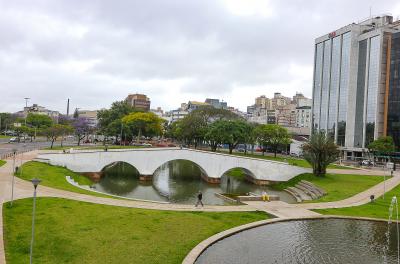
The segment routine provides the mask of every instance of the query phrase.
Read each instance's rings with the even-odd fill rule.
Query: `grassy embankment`
[[[295,186],[300,180],[306,180],[325,190],[327,194],[319,199],[308,202],[328,202],[342,200],[348,198],[368,189],[379,183],[383,181],[384,178],[380,176],[360,175],[344,174],[328,174],[324,177],[317,177],[310,173],[305,173],[307,174],[302,174],[286,182],[273,185],[272,187],[277,190],[282,190],[290,186]]]
[[[359,217],[367,217],[383,219],[388,219],[389,213],[389,208],[393,197],[396,196],[400,199],[399,192],[400,194],[400,185],[399,185],[393,189],[385,194],[385,199],[382,197],[377,198],[374,202],[370,202],[366,204],[359,206],[349,207],[345,208],[325,209],[313,210],[322,214],[335,215],[339,215]],[[396,209],[394,207],[394,214]]]
[[[74,186],[67,182],[65,177],[70,176],[73,180],[81,185],[90,185],[94,183],[88,178],[72,171],[66,168],[58,166],[53,166],[45,163],[30,161],[23,164],[22,169],[22,176],[20,169],[16,175],[20,178],[28,181],[34,178],[38,178],[42,180],[41,185],[78,193],[87,194],[103,197],[112,197],[109,196],[85,190]]]
[[[262,212],[226,212],[222,213],[210,212],[187,212],[165,211],[129,208],[108,206],[56,198],[39,198],[37,202],[34,255],[34,263],[48,264],[53,263],[138,263],[142,264],[149,263],[180,263],[189,251],[201,241],[221,231],[251,222],[267,219],[267,215]],[[4,206],[4,230],[5,246],[7,263],[29,263],[29,248],[31,236],[31,222],[32,200],[28,199],[14,201],[13,207]]]
[[[383,181],[383,177],[379,176],[343,174],[328,174],[324,177],[317,177],[310,173],[306,173],[297,176],[286,182],[278,183],[270,186],[276,190],[283,190],[288,187],[294,186],[302,180],[306,180],[325,190],[327,194],[319,199],[307,202],[328,202],[342,200],[355,195],[360,192],[364,191]],[[240,180],[245,179],[245,173],[241,169],[237,168],[230,171],[227,174]]]

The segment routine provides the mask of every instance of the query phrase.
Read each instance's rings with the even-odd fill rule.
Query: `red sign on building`
[[[329,33],[329,38],[334,38],[336,36],[336,32],[333,32]]]

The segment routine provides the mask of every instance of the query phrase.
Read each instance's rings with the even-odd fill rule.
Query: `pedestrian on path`
[[[204,206],[204,204],[202,202],[202,196],[203,196],[201,191],[199,191],[197,195],[197,201],[195,207],[197,207],[200,203],[203,208]]]

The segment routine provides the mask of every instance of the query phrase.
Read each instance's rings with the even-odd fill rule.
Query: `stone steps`
[[[305,180],[302,180],[301,183],[303,183],[309,186],[314,190],[320,193],[322,196],[327,194],[327,192],[321,188],[317,186],[312,183]]]
[[[289,187],[284,190],[296,198],[297,202],[301,202],[305,200],[313,200],[318,199],[327,194],[326,193],[322,188],[321,188],[307,181],[303,180],[302,180],[293,187]]]
[[[296,193],[292,191],[288,188],[284,189],[284,191],[288,193],[294,197],[298,203],[301,203],[302,201],[301,197]]]
[[[300,189],[296,187],[288,187],[289,190],[297,194],[297,196],[299,196],[303,201],[306,200],[312,200],[312,198],[310,196]]]
[[[312,200],[320,198],[318,196],[318,195],[309,189],[308,186],[305,186],[301,184],[297,184],[295,187],[299,189],[309,196]]]

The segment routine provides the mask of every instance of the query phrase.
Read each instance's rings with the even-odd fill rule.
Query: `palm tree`
[[[309,141],[302,146],[303,154],[306,161],[312,166],[313,170],[313,174],[319,177],[323,177],[326,173],[326,169],[329,164],[337,160],[339,154],[339,150],[337,145],[333,141],[329,136],[328,138],[324,132],[315,132],[311,137]]]

